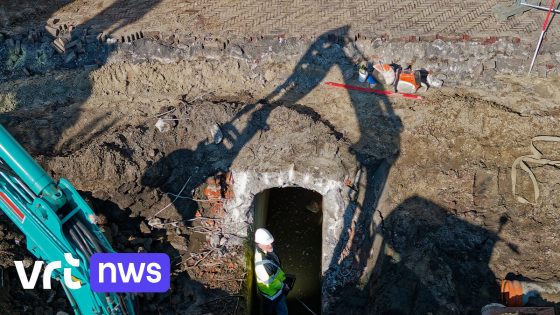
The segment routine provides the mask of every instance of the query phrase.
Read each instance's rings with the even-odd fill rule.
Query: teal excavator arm
[[[129,315],[135,315],[134,300],[132,294],[112,293],[99,293],[91,290],[89,280],[89,258],[94,253],[101,252],[110,253],[114,251],[106,238],[96,224],[96,215],[72,185],[65,178],[55,182],[10,134],[4,127],[0,124],[0,208],[26,236],[28,250],[38,259],[47,263],[61,261],[62,268],[54,270],[51,276],[60,282],[65,291],[76,314]],[[64,268],[71,268],[72,280],[81,282],[81,288],[71,289],[65,284],[63,272]],[[80,260],[79,266],[69,265],[64,256],[65,252]]]

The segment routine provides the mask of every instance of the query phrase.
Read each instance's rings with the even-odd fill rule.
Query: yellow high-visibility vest
[[[262,295],[267,298],[273,300],[279,296],[282,292],[283,287],[283,283],[286,278],[284,271],[275,262],[271,260],[265,259],[263,253],[257,249],[255,252],[255,270],[257,283],[257,287]],[[278,269],[274,275],[269,275],[265,268],[266,263],[276,267]]]

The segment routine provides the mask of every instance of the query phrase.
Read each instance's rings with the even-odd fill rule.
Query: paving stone
[[[485,70],[491,69],[495,69],[496,67],[496,61],[494,60],[488,60],[483,63],[483,66]]]
[[[120,21],[122,25],[113,35],[120,37],[129,35],[141,31],[145,34],[149,32],[160,32],[166,36],[173,33],[192,34],[212,34],[218,36],[235,36],[259,38],[264,35],[292,37],[317,35],[332,30],[345,31],[340,26],[347,26],[351,34],[374,38],[378,35],[423,39],[427,36],[453,36],[462,39],[466,33],[469,36],[496,36],[515,35],[524,40],[530,33],[539,31],[544,16],[542,11],[524,9],[501,0],[482,0],[474,1],[452,0],[431,0],[423,1],[405,0],[396,2],[391,0],[322,1],[300,0],[281,0],[272,2],[253,0],[248,0],[241,3],[234,0],[209,0],[204,2],[204,9],[201,10],[200,3],[169,0],[164,0],[157,2],[119,2],[118,7],[110,2],[103,5],[91,1],[77,0],[58,10],[56,16],[60,23],[69,23],[75,21],[77,16],[86,21],[94,19],[101,25],[113,25],[114,21]],[[560,32],[559,28],[551,28],[549,37],[557,36]],[[507,14],[498,14],[508,10]],[[520,10],[528,12],[518,14]]]

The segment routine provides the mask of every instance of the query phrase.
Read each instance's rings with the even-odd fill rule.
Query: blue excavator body
[[[21,231],[26,237],[27,249],[39,260],[43,261],[47,264],[60,260],[62,268],[55,269],[51,276],[60,282],[66,293],[75,314],[124,315],[136,315],[133,295],[126,293],[100,293],[91,290],[89,279],[89,259],[92,254],[100,252],[110,253],[114,252],[108,240],[97,225],[97,216],[88,204],[65,178],[55,182],[13,137],[4,127],[0,124],[0,208]],[[63,272],[64,268],[70,268],[73,281],[79,281],[82,287],[75,289],[70,288],[65,284]],[[74,259],[79,259],[79,266],[73,266],[65,258],[64,253],[70,253]]]

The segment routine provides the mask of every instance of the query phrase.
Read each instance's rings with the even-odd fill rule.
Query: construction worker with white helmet
[[[288,315],[288,310],[284,291],[291,290],[284,282],[286,276],[281,267],[280,261],[278,257],[273,251],[273,245],[274,239],[272,235],[267,229],[259,228],[255,233],[255,241],[256,245],[255,256],[255,270],[257,282],[257,287],[260,294],[264,297],[265,307],[265,314],[272,314],[274,309],[277,315]]]

